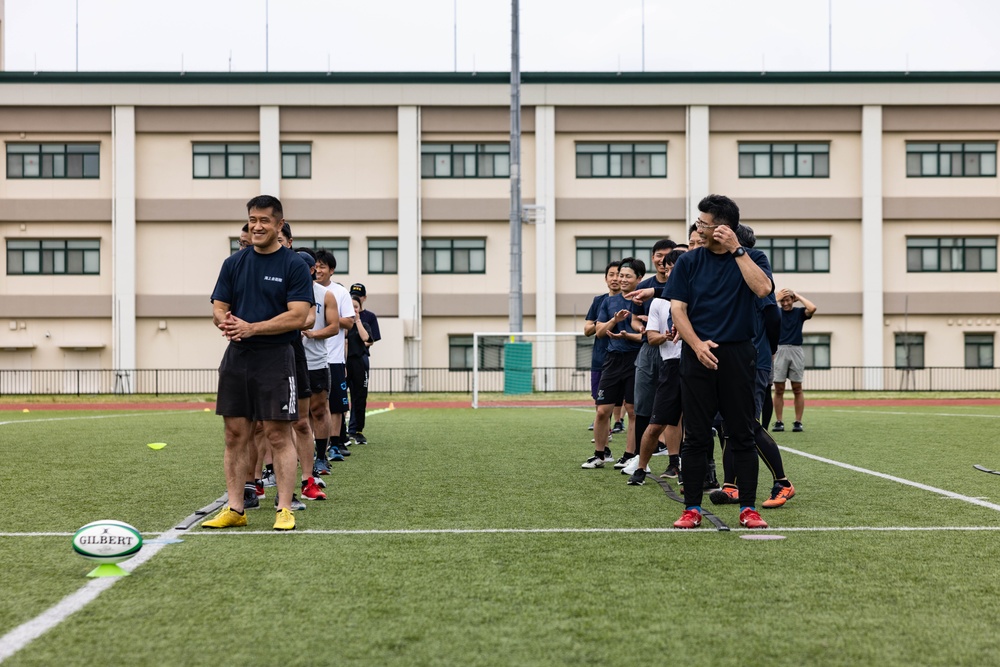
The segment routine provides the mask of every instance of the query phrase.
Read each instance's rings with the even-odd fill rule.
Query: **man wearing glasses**
[[[700,214],[695,224],[705,245],[679,257],[662,295],[670,300],[672,320],[684,343],[680,365],[681,391],[687,442],[681,458],[685,479],[703,480],[707,471],[707,456],[713,447],[712,422],[717,412],[721,413],[729,432],[739,490],[740,524],[748,528],[767,528],[755,509],[758,463],[754,440],[754,388],[757,354],[753,342],[758,298],[766,296],[774,290],[770,266],[764,252],[741,247],[735,233],[739,220],[739,208],[730,198],[719,195],[709,195],[698,204]],[[685,510],[674,526],[678,528],[694,528],[701,524],[702,484],[684,484]]]

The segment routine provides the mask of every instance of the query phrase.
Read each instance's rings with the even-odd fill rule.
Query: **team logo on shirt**
[[[283,282],[283,278],[279,276],[264,276],[263,280],[268,281],[279,282],[279,283]]]

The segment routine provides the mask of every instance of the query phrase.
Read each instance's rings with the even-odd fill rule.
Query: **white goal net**
[[[591,355],[594,339],[579,332],[477,332],[473,334],[472,349],[468,351],[472,358],[472,408],[509,405],[520,398],[544,398],[546,394],[560,400],[573,400],[565,394],[580,393],[579,400],[589,400]]]

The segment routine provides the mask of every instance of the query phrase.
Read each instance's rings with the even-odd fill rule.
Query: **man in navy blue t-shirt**
[[[795,418],[792,431],[797,432],[803,431],[802,419],[804,410],[804,396],[802,387],[805,366],[803,344],[803,327],[806,320],[811,319],[817,309],[813,303],[791,289],[785,288],[777,294],[781,318],[780,333],[774,365],[774,409],[776,420],[773,431],[779,432],[784,430],[783,417],[785,381],[790,381],[793,393]],[[796,300],[803,304],[803,308],[794,308]]]
[[[681,255],[662,294],[670,300],[673,322],[684,343],[680,365],[682,399],[687,445],[681,453],[684,478],[698,482],[706,477],[708,453],[713,446],[712,423],[717,412],[721,413],[729,432],[729,445],[733,450],[737,483],[739,487],[740,524],[749,528],[767,528],[755,508],[758,464],[754,441],[754,386],[757,357],[754,339],[758,299],[774,292],[770,266],[762,251],[742,248],[735,233],[739,220],[739,208],[730,198],[711,194],[700,202],[696,226],[706,245]],[[680,528],[696,528],[701,522],[702,483],[689,483],[684,486],[685,510],[674,526]]]
[[[601,306],[608,297],[621,293],[618,278],[619,261],[610,261],[606,267],[605,272],[605,281],[608,289],[608,293],[603,293],[595,296],[585,318],[584,332],[587,337],[595,336],[596,332],[597,320]],[[592,397],[596,402],[603,366],[607,352],[608,338],[596,338],[592,349],[591,370],[591,389]],[[613,410],[613,418],[616,422],[622,418],[622,405],[616,405]],[[592,431],[594,427],[592,423],[588,429]],[[614,460],[609,455],[607,460]]]
[[[262,195],[248,201],[248,226],[253,245],[225,259],[212,295],[214,323],[230,342],[220,366],[216,413],[224,416],[226,448],[224,462],[229,503],[212,519],[201,524],[208,529],[247,525],[243,497],[245,476],[250,464],[250,438],[254,421],[261,421],[272,452],[278,488],[276,530],[291,530],[296,526],[290,507],[294,487],[297,458],[292,439],[292,425],[298,417],[294,359],[291,343],[305,324],[314,302],[312,282],[307,265],[296,253],[280,245],[278,235],[283,223],[283,213],[280,201],[272,196]]]

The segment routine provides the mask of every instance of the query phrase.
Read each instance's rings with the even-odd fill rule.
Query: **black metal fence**
[[[217,369],[57,370],[0,370],[0,395],[56,394],[69,395],[102,394],[212,394],[217,389]],[[828,369],[806,371],[804,386],[808,390],[855,391],[879,390],[890,391],[1000,391],[1000,368],[970,369],[955,367],[940,367],[906,370],[887,367],[835,367]],[[451,370],[447,368],[378,368],[370,370],[369,391],[394,393],[447,392],[471,393],[473,389],[473,374],[471,370]],[[534,391],[590,392],[590,371],[568,368],[539,368],[534,370]],[[479,371],[479,392],[502,392],[504,387],[504,372],[500,370]]]

